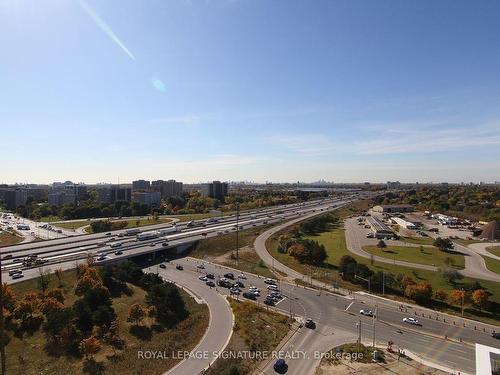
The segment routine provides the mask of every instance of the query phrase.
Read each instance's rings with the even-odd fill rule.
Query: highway
[[[280,282],[281,293],[286,297],[273,308],[302,321],[306,318],[312,318],[317,324],[316,330],[301,327],[285,345],[284,350],[292,352],[300,350],[309,354],[304,358],[287,360],[290,374],[312,374],[319,361],[318,354],[340,343],[355,340],[357,335],[357,325],[361,320],[362,341],[366,344],[371,343],[374,323],[377,343],[386,344],[390,339],[398,347],[410,350],[424,358],[467,373],[474,373],[474,342],[498,347],[498,341],[490,337],[492,326],[473,323],[458,318],[454,319],[411,305],[406,305],[400,311],[400,304],[361,293],[344,296],[298,287],[288,282]],[[226,288],[210,288],[197,278],[202,273],[213,272],[219,279],[228,268],[203,262],[204,269],[196,268],[201,261],[190,258],[181,258],[167,264],[166,271],[154,266],[165,279],[173,281],[193,291],[210,306],[212,326],[217,319],[223,321],[212,340],[212,333],[205,336],[199,347],[218,351],[223,349],[232,320],[227,318],[221,319],[212,318],[228,312],[220,302],[220,295],[229,294]],[[255,241],[255,249],[267,265],[286,273],[291,279],[304,277],[270,257],[265,246],[265,239],[282,228],[330,209],[334,209],[346,203],[347,199],[337,199],[300,206],[287,206],[285,214],[283,207],[263,213],[252,213],[240,218],[239,224],[244,227],[281,223],[262,233]],[[235,223],[235,218],[228,217],[223,221],[209,224],[205,227],[185,228],[185,232],[166,236],[170,247],[217,235],[221,231],[231,230]],[[110,255],[105,262],[154,251],[151,245],[165,240],[138,241],[128,238],[129,244],[123,245],[123,254],[119,256]],[[74,251],[74,246],[81,247],[82,243],[66,242],[60,245],[59,240],[53,245],[31,250],[46,251],[53,255],[65,250]],[[256,285],[263,292],[257,303],[263,302],[267,285],[261,277],[246,274],[245,286]],[[207,361],[190,359],[181,363],[178,368],[194,371],[204,367]],[[85,257],[43,267],[47,269],[62,268],[74,268],[76,263],[85,261]],[[405,324],[402,319],[409,316],[415,317],[415,312],[423,325],[419,327]],[[367,307],[374,311],[377,307],[377,319],[361,316],[359,310]],[[83,241],[89,246],[106,237],[105,235],[89,235]],[[15,255],[28,251],[24,244],[7,248]],[[24,270],[25,278],[38,277],[38,268]],[[273,374],[272,360],[261,370],[266,374]],[[184,264],[184,271],[175,270],[175,264]],[[313,280],[315,285],[325,287],[324,283]],[[290,220],[283,223],[283,215]],[[6,276],[7,282],[16,282]],[[21,247],[15,251],[10,248]]]

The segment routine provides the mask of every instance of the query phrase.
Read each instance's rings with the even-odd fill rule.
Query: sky
[[[0,0],[0,183],[45,183],[68,180],[79,182],[128,182],[135,179],[175,179],[186,182],[216,180],[291,182],[324,180],[338,182],[388,181],[421,182],[499,181],[500,173],[500,1],[273,0]]]

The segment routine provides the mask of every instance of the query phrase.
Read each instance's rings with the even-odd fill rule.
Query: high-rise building
[[[48,203],[49,205],[58,206],[62,206],[66,204],[75,204],[77,203],[77,199],[76,195],[69,191],[68,192],[64,191],[55,191],[57,192],[52,192],[48,194]]]
[[[222,202],[223,202],[228,192],[228,184],[224,182],[217,181],[213,181],[212,183],[203,184],[201,189],[202,195],[217,199]]]
[[[140,179],[142,180],[137,180],[132,182],[132,190],[135,191],[149,191],[151,186],[150,181],[144,180]]]
[[[152,192],[137,192],[133,193],[133,200],[136,201],[146,204],[149,206],[159,206],[161,201],[161,193],[156,191]]]
[[[131,202],[132,190],[130,187],[122,187],[114,185],[98,189],[98,199],[100,203],[113,203],[117,201],[126,201]]]
[[[0,188],[0,199],[8,210],[14,210],[18,207],[26,204],[28,195],[26,188],[6,187],[8,188]]]
[[[163,180],[155,180],[157,181],[152,181],[151,186],[152,190],[156,191],[161,193],[161,198],[166,198],[174,196],[183,196],[183,183],[172,180],[165,181]]]

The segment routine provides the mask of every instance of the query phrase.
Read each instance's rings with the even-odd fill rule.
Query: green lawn
[[[492,247],[487,247],[486,250],[492,254],[498,256],[500,256],[500,246],[490,246]]]
[[[228,260],[222,263],[223,265],[234,268],[238,269],[246,273],[251,273],[260,275],[264,277],[274,278],[275,276],[254,251],[248,251],[240,252],[239,259],[237,260],[233,257],[228,258]]]
[[[123,349],[114,351],[109,345],[103,345],[103,349],[96,355],[96,361],[104,366],[103,373],[120,375],[132,373],[139,374],[162,374],[177,363],[174,359],[137,361],[137,350],[166,350],[170,351],[187,350],[194,348],[206,331],[209,319],[209,314],[207,306],[197,304],[188,294],[181,290],[182,296],[190,313],[189,317],[172,329],[166,329],[160,332],[154,331],[150,339],[142,340],[129,333],[130,324],[126,321],[130,305],[137,302],[144,305],[145,290],[129,284],[133,292],[132,296],[124,295],[113,299],[113,307],[120,323],[120,337],[126,341],[126,345]],[[6,347],[7,369],[8,374],[30,375],[41,374],[80,374],[84,372],[82,366],[82,359],[77,357],[60,355],[49,355],[45,349],[46,339],[40,329],[29,335],[25,334],[21,337],[14,336],[9,329],[10,341]],[[73,286],[76,280],[76,271],[64,271],[63,280],[64,288],[67,299],[65,303],[66,307],[73,304],[77,297],[73,294]],[[30,291],[36,291],[37,279],[31,279],[13,285],[17,298]],[[59,283],[53,274],[50,287],[57,287]]]
[[[490,257],[486,256],[483,256],[484,260],[485,260],[486,266],[489,270],[498,274],[500,274],[500,260],[494,259]]]
[[[342,280],[337,271],[341,256],[350,255],[359,263],[365,264],[375,272],[380,271],[396,275],[401,274],[408,276],[417,281],[426,281],[430,283],[435,291],[441,289],[448,291],[477,282],[491,294],[490,299],[494,303],[491,307],[491,311],[480,312],[472,307],[467,307],[464,312],[464,316],[474,319],[496,324],[498,323],[499,316],[494,314],[500,303],[500,283],[484,280],[478,280],[464,277],[453,284],[449,283],[437,272],[416,269],[374,261],[372,265],[370,259],[357,256],[349,252],[346,247],[344,229],[338,228],[316,236],[308,237],[325,245],[328,257],[324,265],[320,267],[310,267],[300,263],[287,254],[279,253],[277,239],[283,232],[278,232],[267,240],[266,245],[269,252],[280,262],[306,275],[312,271],[313,278],[329,283],[356,290],[362,289],[363,285],[352,284]],[[438,308],[443,311],[456,314],[460,314],[459,307],[445,305]],[[346,217],[352,210],[345,208],[342,214]],[[294,227],[288,227],[284,232],[292,231]],[[392,296],[392,297],[400,300],[401,296]],[[377,294],[383,291],[372,290]]]
[[[434,239],[433,239],[429,237],[400,237],[400,240],[404,242],[411,243],[419,245],[433,245]]]
[[[428,265],[433,265],[439,267],[450,266],[463,270],[465,261],[464,256],[456,252],[443,252],[434,247],[426,246],[417,247],[413,246],[388,246],[382,249],[375,246],[364,246],[363,249],[371,254],[386,258],[421,264]]]
[[[19,243],[24,239],[20,236],[16,235],[6,231],[2,231],[1,233],[0,231],[0,247],[9,246]]]
[[[112,220],[112,222],[126,222],[127,224],[126,228],[143,227],[141,226],[153,225],[157,224],[168,223],[173,220],[169,218],[159,218],[158,220],[154,220],[151,216],[151,218],[141,219],[132,219],[126,220],[128,219],[118,220]],[[74,230],[81,227],[90,225],[92,221],[88,220],[78,220],[80,221],[62,222],[54,222],[50,225],[66,229]],[[85,230],[90,233],[90,227]]]

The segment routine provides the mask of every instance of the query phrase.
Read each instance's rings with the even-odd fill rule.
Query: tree
[[[444,290],[439,290],[435,292],[435,295],[436,299],[443,302],[447,300],[448,298],[448,293]]]
[[[45,298],[41,305],[40,309],[42,313],[46,315],[56,310],[61,310],[64,306],[63,304],[56,299],[51,297],[46,297],[48,298]]]
[[[304,263],[307,258],[308,254],[304,245],[300,243],[297,243],[293,245],[288,249],[288,254],[296,259],[301,263]]]
[[[101,344],[99,340],[95,337],[91,336],[81,341],[79,346],[80,352],[87,359],[88,359],[92,360],[95,354],[98,353],[101,348]]]
[[[146,314],[145,310],[140,304],[136,303],[132,305],[131,305],[128,311],[128,317],[127,321],[128,321],[136,325],[139,325],[143,320]]]
[[[476,306],[478,306],[481,311],[484,304],[488,302],[489,295],[487,291],[483,289],[477,289],[472,292],[472,300]]]
[[[188,313],[185,307],[184,301],[181,296],[177,287],[171,283],[164,283],[152,286],[149,290],[146,296],[146,303],[151,306],[155,306],[155,318],[157,322],[167,327],[173,327],[177,322],[181,321],[187,317]]]
[[[447,268],[440,269],[441,275],[446,279],[448,283],[454,284],[456,281],[457,280],[462,278],[462,276],[456,269],[450,268],[447,267]]]
[[[382,239],[378,241],[377,246],[377,247],[382,249],[387,247],[386,243],[385,243]]]
[[[3,303],[4,308],[11,312],[14,310],[15,306],[15,296],[14,291],[10,285],[6,283],[2,283]]]
[[[427,282],[421,282],[417,284],[408,284],[405,289],[405,294],[407,297],[412,299],[418,303],[425,303],[430,301],[432,297],[433,292],[431,284]]]
[[[49,269],[45,271],[41,268],[39,268],[39,276],[37,280],[38,289],[44,294],[47,290],[51,281],[51,277]]]
[[[434,241],[433,245],[442,251],[448,251],[453,248],[454,245],[453,245],[452,241],[448,238],[444,239],[440,237],[439,237]]]
[[[45,295],[48,297],[53,298],[62,304],[64,303],[65,299],[64,291],[60,288],[56,288],[51,290]]]
[[[59,268],[55,270],[54,273],[58,281],[59,285],[62,285],[63,275],[64,274],[62,268]]]
[[[462,289],[453,289],[449,295],[450,302],[455,305],[460,306],[461,306],[463,302],[464,305],[468,302],[469,298],[468,292]]]
[[[42,327],[43,329],[54,342],[56,342],[61,332],[64,328],[69,326],[71,321],[73,317],[73,310],[70,308],[64,308],[59,310],[53,310],[47,313],[45,322]]]

